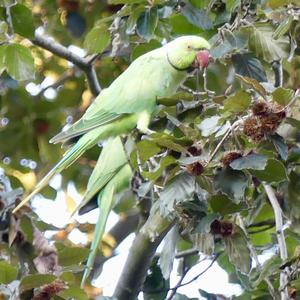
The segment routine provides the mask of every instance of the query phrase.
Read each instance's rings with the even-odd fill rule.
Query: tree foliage
[[[230,282],[240,284],[244,292],[234,299],[296,299],[300,286],[298,276],[300,225],[299,114],[300,50],[299,1],[269,0],[254,1],[142,0],[122,0],[96,1],[62,0],[54,1],[0,0],[0,166],[6,172],[0,175],[0,299],[110,299],[88,283],[80,290],[79,285],[89,252],[89,245],[75,245],[67,237],[75,228],[90,237],[95,226],[73,221],[63,229],[44,222],[27,206],[14,215],[10,212],[24,194],[33,189],[38,180],[62,155],[65,150],[48,142],[62,127],[79,118],[102,87],[106,87],[137,57],[180,35],[200,35],[211,41],[213,61],[203,73],[197,70],[171,99],[158,99],[160,105],[152,120],[151,129],[156,132],[146,137],[135,131],[123,140],[133,175],[130,185],[120,193],[114,211],[123,217],[102,241],[90,280],[97,278],[105,261],[114,254],[119,243],[131,232],[136,232],[136,238],[126,264],[115,292],[116,299],[134,299],[140,291],[146,299],[189,299],[176,291],[185,282],[184,277],[203,257],[219,264],[229,275]],[[61,187],[70,211],[75,203],[67,194],[68,183],[73,182],[82,195],[102,146],[90,150],[74,165],[63,172]],[[179,273],[182,279],[175,287],[170,286],[169,278],[175,258],[181,261]],[[54,200],[58,191],[50,187],[40,191],[43,197]],[[200,290],[198,294],[207,299],[217,299],[217,295]],[[257,257],[269,251],[273,255],[261,264]],[[43,234],[48,229],[56,232],[48,241]],[[164,246],[160,254],[154,253],[163,238]]]

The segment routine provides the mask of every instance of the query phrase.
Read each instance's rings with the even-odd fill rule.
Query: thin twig
[[[180,259],[178,258],[182,258],[188,256],[194,255],[199,253],[199,250],[194,248],[190,249],[183,251],[180,252],[175,255],[175,258]]]
[[[37,97],[41,95],[47,90],[50,88],[56,89],[57,88],[62,85],[70,78],[74,75],[74,69],[70,69],[63,73],[59,79],[52,84],[49,85],[40,90],[40,92],[36,95]]]
[[[211,268],[214,263],[218,258],[220,255],[220,253],[216,254],[215,256],[211,262],[208,267],[207,267],[200,273],[194,277],[190,280],[185,283],[182,283],[180,286],[176,287],[176,288],[177,290],[180,287],[185,286],[191,283],[196,280]],[[171,290],[175,288],[175,287],[173,288],[169,289]]]
[[[210,163],[220,148],[228,137],[232,131],[242,123],[242,120],[237,120],[239,121],[234,122],[230,128],[228,129],[219,143],[211,154],[206,164]]]
[[[182,273],[182,274],[179,280],[175,286],[171,289],[170,288],[171,292],[168,298],[166,299],[168,300],[172,300],[176,293],[177,289],[181,286],[182,282],[184,279],[184,278],[190,269],[186,267],[185,259],[183,260]]]
[[[263,182],[263,186],[270,202],[274,212],[275,220],[276,231],[279,248],[281,260],[284,261],[288,258],[286,245],[285,238],[283,230],[283,220],[282,211],[274,191],[272,187],[269,185]],[[285,271],[286,270],[282,270],[280,274],[280,286],[281,300],[285,300],[289,299],[287,287],[288,279],[287,275]]]
[[[101,89],[100,85],[97,78],[95,70],[91,62],[94,61],[87,58],[83,58],[72,52],[62,45],[58,43],[51,38],[35,32],[35,37],[32,41],[32,43],[40,47],[49,51],[54,54],[71,62],[83,71],[86,75],[89,86],[91,91],[94,96],[96,96],[100,93]]]

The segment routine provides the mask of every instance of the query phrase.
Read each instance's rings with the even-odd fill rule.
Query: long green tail
[[[75,162],[84,152],[95,145],[100,140],[101,140],[103,135],[105,135],[105,126],[92,130],[80,138],[74,146],[65,153],[63,157],[45,176],[36,186],[34,190],[26,197],[22,200],[20,204],[13,210],[13,214],[15,212],[23,206],[34,196],[47,185],[52,178]]]

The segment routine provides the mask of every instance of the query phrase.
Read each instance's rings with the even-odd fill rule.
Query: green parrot
[[[190,69],[196,67],[207,67],[209,59],[209,54],[207,50],[211,47],[208,42],[204,38],[197,36],[181,36],[159,48],[149,52],[139,57],[134,61],[130,65],[119,77],[115,79],[109,87],[103,90],[97,97],[81,118],[66,130],[53,137],[50,142],[55,143],[62,142],[66,142],[74,137],[81,136],[77,142],[65,153],[63,157],[37,185],[33,191],[25,198],[21,202],[13,211],[14,213],[26,203],[43,188],[47,185],[52,177],[65,169],[76,161],[84,152],[98,143],[109,138],[118,136],[129,133],[135,128],[139,129],[143,133],[148,134],[152,132],[148,129],[152,113],[156,110],[157,105],[157,99],[164,97],[171,97],[186,78]],[[120,156],[116,155],[115,159],[118,160]]]

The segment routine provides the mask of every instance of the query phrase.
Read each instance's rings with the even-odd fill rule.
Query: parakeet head
[[[166,50],[169,63],[176,69],[181,70],[186,70],[193,66],[196,60],[196,65],[202,67],[207,67],[210,58],[208,50],[211,47],[208,41],[201,37],[197,36],[182,36],[165,45]]]

